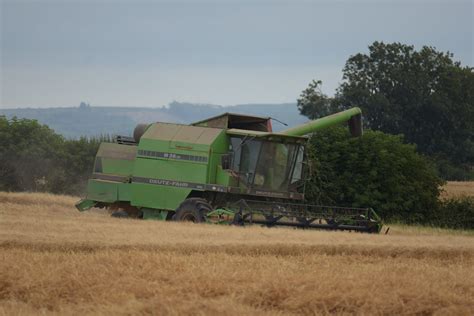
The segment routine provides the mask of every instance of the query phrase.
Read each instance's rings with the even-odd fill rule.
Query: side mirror
[[[232,161],[232,155],[230,154],[223,154],[225,155],[221,155],[221,165],[223,170],[227,170],[231,169]]]

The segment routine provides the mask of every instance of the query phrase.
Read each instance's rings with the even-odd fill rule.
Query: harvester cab
[[[107,208],[115,211],[112,216],[129,216],[151,219],[203,222],[244,225],[252,223],[270,226],[285,226],[378,232],[381,228],[381,221],[372,209],[321,206],[303,203],[306,168],[305,145],[308,139],[305,135],[346,121],[353,136],[362,135],[361,112],[357,107],[348,110],[325,117],[276,133],[272,131],[271,118],[227,113],[188,125],[156,122],[151,124],[139,125],[135,128],[134,137],[118,137],[114,143],[101,143],[97,154],[92,176],[88,183],[86,198],[77,203],[77,208],[82,211],[94,207]]]

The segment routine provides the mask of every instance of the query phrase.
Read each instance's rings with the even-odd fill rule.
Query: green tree
[[[81,194],[84,190],[93,165],[94,158],[100,142],[110,140],[110,137],[90,138],[81,138],[77,140],[66,140],[47,126],[39,124],[36,120],[20,119],[14,118],[10,120],[0,115],[0,190],[13,191],[44,191],[56,193],[75,194]]]
[[[438,52],[435,48],[423,46],[418,52],[414,47],[398,43],[386,44],[375,41],[369,48],[369,54],[359,53],[349,58],[343,70],[343,82],[338,89],[334,102],[343,108],[358,106],[362,108],[366,127],[393,134],[403,134],[407,142],[416,144],[419,151],[445,163],[451,163],[467,171],[471,169],[474,158],[474,77],[473,68],[463,67],[452,59],[453,55],[449,53]],[[448,178],[454,175],[445,174]]]
[[[4,190],[9,190],[16,191],[20,190],[35,191],[44,191],[49,189],[49,184],[54,177],[56,164],[63,140],[63,138],[55,133],[45,125],[40,125],[37,121],[33,120],[19,119],[15,118],[8,120],[4,117],[0,117],[0,175],[1,181],[0,188]]]
[[[305,90],[301,93],[300,97],[297,101],[297,106],[301,114],[311,119],[315,119],[326,116],[334,112],[335,112],[333,99],[330,98],[321,91],[322,80],[313,80]]]
[[[313,166],[311,178],[306,187],[306,196],[311,203],[359,207],[373,207],[384,219],[408,222],[427,222],[433,212],[439,208],[438,196],[442,180],[437,177],[435,170],[428,160],[417,153],[414,145],[404,144],[401,136],[395,136],[376,131],[367,131],[361,138],[350,138],[347,128],[337,127],[315,133],[311,136],[309,151]]]
[[[458,197],[446,200],[441,202],[441,206],[439,210],[430,220],[430,224],[435,226],[458,229],[474,229],[474,197],[469,197],[465,196],[463,197]]]

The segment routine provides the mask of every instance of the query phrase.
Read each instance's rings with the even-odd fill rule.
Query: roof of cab
[[[232,117],[236,118],[240,117],[244,119],[254,119],[264,121],[271,119],[271,117],[267,117],[251,115],[242,114],[236,113],[227,112],[222,114],[218,115],[202,120],[192,123],[190,124],[193,125],[198,125],[205,122],[215,120],[224,117]]]
[[[229,129],[233,128],[242,129],[255,130],[259,131],[272,132],[271,117],[265,117],[249,115],[232,113],[223,113],[223,114],[193,123],[190,125],[199,126],[212,127],[216,128]]]

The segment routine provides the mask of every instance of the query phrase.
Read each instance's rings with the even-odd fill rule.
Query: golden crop
[[[344,232],[333,232],[254,227],[234,227],[200,224],[114,219],[103,211],[78,212],[73,206],[78,198],[45,194],[0,193],[0,315],[53,314],[218,314],[222,315],[261,314],[273,315],[284,314],[371,314],[474,315],[474,235],[470,232],[458,232],[436,229],[393,226],[388,235],[374,235]]]
[[[444,187],[443,186],[442,198],[458,198],[464,196],[469,196],[474,197],[474,181],[448,181]]]

